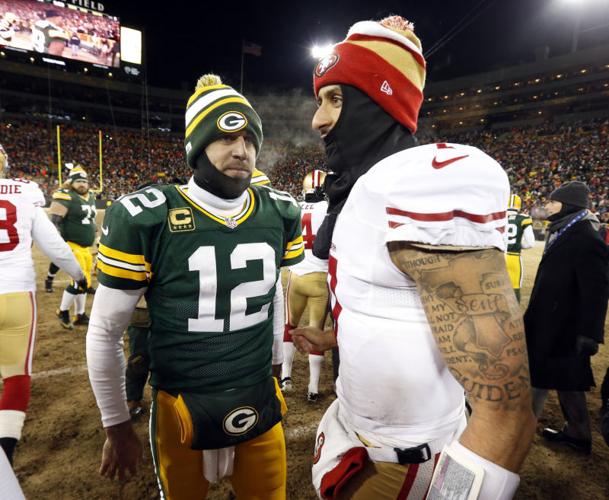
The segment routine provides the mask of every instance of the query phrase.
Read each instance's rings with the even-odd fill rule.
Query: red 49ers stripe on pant
[[[420,500],[426,497],[428,491],[430,486],[433,473],[439,459],[440,453],[437,453],[432,460],[419,464],[411,464],[408,468],[404,482],[396,500]]]
[[[342,307],[338,301],[337,297],[335,292],[337,283],[337,259],[330,255],[328,262],[328,273],[330,277],[330,289],[332,297],[331,300],[334,304],[332,308],[332,313],[335,337],[337,336],[338,330],[338,322],[342,309]]]

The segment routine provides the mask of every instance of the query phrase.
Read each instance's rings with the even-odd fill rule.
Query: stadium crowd
[[[514,191],[520,194],[527,209],[535,215],[551,191],[567,180],[583,180],[590,186],[592,208],[604,218],[609,218],[609,185],[606,181],[606,173],[609,168],[609,119],[557,125],[550,123],[541,126],[513,129],[499,132],[485,131],[462,134],[420,132],[419,143],[440,142],[455,142],[475,145],[497,159],[508,172]],[[147,134],[138,130],[103,127],[103,190],[99,197],[114,199],[147,182],[161,183],[176,178],[186,179],[190,174],[184,158],[183,138],[180,134],[152,131]],[[57,169],[49,165],[57,165],[56,130],[45,122],[27,121],[0,122],[0,141],[8,150],[14,171],[19,175],[35,179],[49,196],[58,186]],[[324,154],[321,144],[290,145],[275,138],[267,138],[258,161],[259,168],[268,174],[276,188],[300,195],[302,179],[307,172],[315,168],[324,170]],[[99,188],[99,150],[98,127],[91,124],[70,124],[61,126],[61,148],[62,162],[82,163],[90,173],[95,187]]]
[[[564,182],[572,180],[580,180],[587,183],[591,191],[590,199],[593,209],[601,214],[609,213],[609,185],[606,181],[606,174],[609,167],[609,119],[599,121],[579,122],[559,125],[548,123],[544,125],[501,132],[481,132],[457,135],[448,135],[432,140],[435,142],[444,141],[475,145],[500,162],[509,176],[513,191],[519,194],[528,210],[535,212],[541,207],[551,192]],[[424,135],[426,140],[430,135]]]

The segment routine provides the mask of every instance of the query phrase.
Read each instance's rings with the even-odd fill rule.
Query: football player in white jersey
[[[56,262],[82,285],[84,276],[68,245],[62,239],[42,208],[45,203],[43,195],[36,183],[21,179],[7,179],[8,161],[6,152],[0,144],[0,373],[3,383],[3,389],[0,401],[0,444],[11,464],[15,447],[21,435],[30,394],[30,380],[36,328],[36,301],[35,297],[36,279],[32,254],[32,242],[36,243],[45,254]]]
[[[345,39],[316,65],[313,86],[318,105],[312,124],[325,142],[329,172],[325,185],[330,209],[313,248],[317,256],[329,255],[329,281],[335,331],[323,331],[308,327],[291,331],[299,351],[324,350],[338,344],[341,359],[336,400],[327,410],[318,428],[313,467],[313,484],[322,498],[383,499],[461,498],[491,500],[512,498],[519,483],[518,472],[530,446],[535,428],[522,315],[507,274],[504,255],[509,182],[499,163],[474,147],[455,144],[433,144],[417,147],[414,135],[423,95],[426,63],[412,24],[397,15],[378,22],[366,21],[354,24]],[[474,410],[466,422],[464,389]]]
[[[328,260],[320,259],[312,254],[313,243],[319,227],[323,221],[326,214],[328,205],[323,190],[323,183],[327,174],[323,171],[316,169],[306,175],[303,182],[304,201],[300,203],[301,211],[302,233],[305,246],[305,260],[299,264],[291,267],[287,285],[286,316],[286,322],[283,347],[284,351],[284,361],[282,367],[282,391],[287,392],[292,389],[292,367],[295,350],[290,331],[298,326],[305,308],[309,306],[309,314],[308,325],[319,329],[323,329],[328,310],[328,299],[327,276]],[[308,402],[317,402],[319,395],[319,382],[324,356],[322,352],[310,352],[309,357],[309,368],[310,372],[307,398]]]

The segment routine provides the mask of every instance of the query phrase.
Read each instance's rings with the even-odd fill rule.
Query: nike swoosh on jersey
[[[107,236],[109,232],[109,229],[107,227],[101,226],[101,230],[104,235]]]
[[[464,156],[460,156],[443,161],[438,161],[436,156],[433,158],[432,163],[432,167],[436,169],[440,169],[445,167],[455,162],[465,158],[469,156],[470,155],[462,155]]]

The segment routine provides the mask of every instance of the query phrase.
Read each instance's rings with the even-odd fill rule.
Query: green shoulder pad
[[[64,189],[63,188],[54,192],[52,196],[52,199],[60,203],[63,201],[64,202],[69,202],[73,199],[72,198],[70,190]]]
[[[281,267],[290,266],[302,261],[304,258],[304,245],[301,228],[301,211],[300,207],[292,195],[287,192],[277,190],[268,186],[252,186],[261,196],[268,197],[270,203],[278,213],[283,221],[285,247]]]
[[[98,278],[101,283],[111,288],[128,289],[136,289],[146,287],[152,275],[151,263],[152,259],[153,237],[158,227],[164,225],[167,215],[166,198],[162,188],[154,187],[148,187],[138,191],[121,197],[107,209],[101,229],[102,233],[98,255]]]

